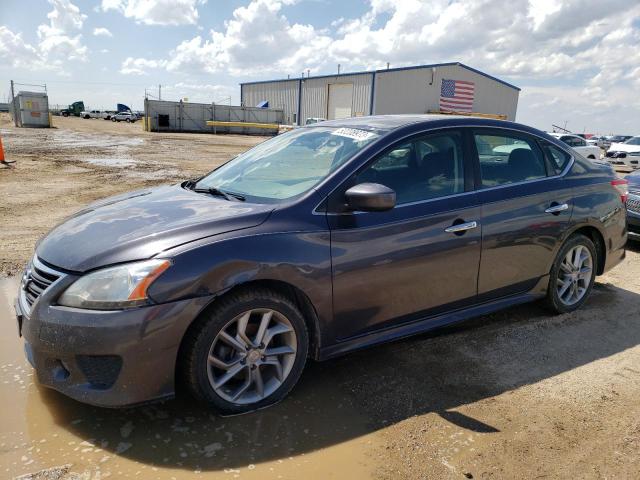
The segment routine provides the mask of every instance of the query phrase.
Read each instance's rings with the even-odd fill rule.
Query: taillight
[[[616,179],[612,181],[611,180],[611,185],[617,189],[619,191],[622,203],[626,203],[628,196],[629,192],[628,187],[628,181],[625,179]]]

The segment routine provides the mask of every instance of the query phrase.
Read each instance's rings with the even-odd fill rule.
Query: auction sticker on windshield
[[[370,132],[363,130],[351,128],[346,128],[342,127],[332,131],[331,134],[345,137],[350,138],[357,141],[365,141],[377,136],[375,133]]]

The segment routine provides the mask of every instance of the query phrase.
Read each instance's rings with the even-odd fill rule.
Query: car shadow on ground
[[[488,434],[500,431],[500,418],[482,421],[452,410],[457,407],[501,394],[557,375],[640,344],[639,318],[640,295],[605,283],[596,283],[591,297],[579,312],[553,317],[539,304],[523,305],[429,334],[363,351],[322,363],[309,362],[300,382],[289,397],[276,406],[244,416],[221,418],[188,398],[131,409],[113,410],[90,407],[43,388],[29,398],[26,414],[46,403],[57,424],[109,451],[151,465],[206,471],[244,466],[310,452],[356,438],[414,416],[434,412],[462,428]]]

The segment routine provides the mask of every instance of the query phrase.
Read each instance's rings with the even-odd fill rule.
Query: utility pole
[[[11,98],[13,114],[15,127],[18,127],[18,120],[16,112],[15,96],[14,89],[14,82],[15,81],[11,80]]]
[[[159,83],[158,88],[158,100],[161,100],[161,86]]]
[[[340,75],[340,72],[341,66],[342,65],[338,64],[337,69],[337,74]]]

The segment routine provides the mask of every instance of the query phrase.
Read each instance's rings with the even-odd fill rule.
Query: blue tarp
[[[257,108],[268,108],[269,106],[269,102],[266,100],[265,100],[261,102],[257,105]]]
[[[123,104],[118,103],[117,106],[117,111],[120,112],[127,112],[132,110],[127,106]]]

